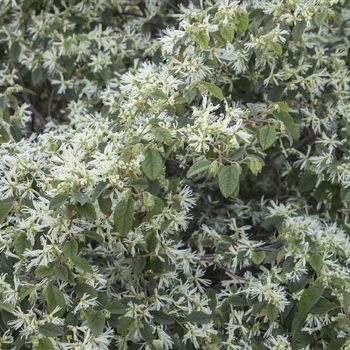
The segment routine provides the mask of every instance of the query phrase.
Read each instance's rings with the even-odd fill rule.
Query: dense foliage
[[[189,349],[350,349],[350,148],[350,84],[349,65],[350,5],[348,0],[203,0],[199,1],[135,0],[0,0],[0,158],[0,342],[2,349],[117,349],[124,350]]]

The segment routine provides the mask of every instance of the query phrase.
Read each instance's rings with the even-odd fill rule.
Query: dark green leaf
[[[26,249],[30,249],[31,248],[31,244],[29,240],[27,240],[27,238],[25,234],[20,234],[14,241],[14,247],[15,251],[18,256],[21,256]]]
[[[320,255],[316,254],[315,254],[311,256],[308,261],[311,266],[315,272],[319,274],[323,266],[323,259]]]
[[[317,13],[314,17],[315,25],[316,23],[317,27],[320,27],[327,18],[328,16],[327,12],[321,12]]]
[[[265,125],[259,129],[259,141],[262,148],[264,150],[268,149],[271,146],[275,143],[277,136],[276,131],[274,127],[269,125]]]
[[[15,307],[13,304],[9,303],[0,303],[0,309],[4,310],[10,313],[12,313],[14,311]]]
[[[49,322],[50,323],[46,323],[40,327],[39,328],[39,332],[43,335],[47,337],[56,337],[62,335],[63,333],[62,329],[60,327],[53,323]]]
[[[54,350],[54,348],[51,341],[47,338],[40,338],[38,341],[38,345],[35,346],[35,350]]]
[[[223,92],[222,92],[221,88],[220,88],[214,84],[208,82],[204,82],[200,84],[203,85],[208,89],[211,94],[217,98],[222,101],[224,98]]]
[[[153,320],[153,321],[159,324],[168,325],[172,324],[175,322],[170,316],[165,313],[161,311],[150,311],[151,316],[152,314]]]
[[[279,314],[279,310],[276,306],[272,304],[268,304],[266,308],[267,314],[268,317],[271,322],[274,322],[277,318]]]
[[[316,174],[307,173],[303,175],[298,184],[298,190],[300,193],[307,192],[311,191],[315,186],[317,182],[317,178],[318,178]]]
[[[292,35],[294,42],[296,42],[300,40],[303,34],[306,27],[306,23],[305,20],[301,20],[297,22],[292,31]]]
[[[149,343],[152,344],[153,342],[153,337],[152,328],[146,321],[142,320],[142,328],[140,328],[140,333],[143,339],[144,340]]]
[[[103,243],[104,240],[103,237],[96,232],[92,231],[85,230],[79,233],[84,235],[84,236],[96,241],[96,242],[101,243]]]
[[[146,246],[149,253],[153,252],[156,248],[158,244],[158,240],[156,231],[151,231],[153,232],[149,233],[146,239]]]
[[[201,311],[195,311],[191,313],[182,321],[185,322],[191,322],[195,323],[204,324],[208,323],[213,320],[216,316],[212,314],[207,314]]]
[[[16,199],[12,199],[14,200],[10,202],[4,202],[0,203],[0,224],[4,222],[6,218],[11,211],[15,203]]]
[[[187,173],[187,177],[189,178],[195,175],[202,173],[208,169],[209,169],[210,166],[212,162],[208,160],[202,160],[193,164],[190,168]]]
[[[169,130],[161,127],[157,127],[152,129],[152,133],[157,140],[162,143],[164,143],[168,145],[171,144],[172,140],[172,136]]]
[[[85,206],[83,205],[89,201],[89,199],[84,193],[74,190],[72,190],[72,193],[74,198],[80,205]]]
[[[69,277],[69,275],[67,267],[63,265],[61,265],[54,269],[54,273],[57,279],[63,281],[68,281]]]
[[[102,333],[105,326],[105,317],[103,313],[104,312],[100,312],[92,313],[92,311],[89,315],[87,320],[88,326],[94,335],[97,336],[101,334]]]
[[[118,333],[122,333],[130,329],[130,328],[133,324],[135,320],[133,319],[135,318],[124,316],[126,317],[121,317],[119,321],[120,321],[120,325],[117,327]]]
[[[92,297],[90,298],[98,297],[98,294],[95,288],[94,288],[90,285],[86,283],[77,283],[74,289],[78,297],[81,298],[83,297],[84,293],[86,293]]]
[[[141,165],[142,169],[147,177],[151,180],[156,180],[162,171],[163,167],[163,162],[162,158],[157,150],[152,148],[146,148],[144,152],[145,159],[142,163]]]
[[[152,98],[157,99],[167,100],[168,98],[168,97],[163,91],[159,90],[155,90],[152,94]]]
[[[343,349],[343,345],[344,345],[347,339],[345,338],[335,338],[337,339],[333,339],[329,344],[327,350],[338,350]]]
[[[58,195],[57,195],[50,200],[49,209],[52,210],[53,210],[59,207],[67,201],[69,197],[69,195],[65,194],[60,194]]]
[[[77,256],[78,252],[78,242],[74,239],[72,239],[69,241],[63,246],[62,251],[65,257],[69,258],[73,258]]]
[[[126,237],[133,225],[134,213],[134,201],[131,197],[126,201],[122,201],[118,203],[115,209],[114,214],[114,225],[116,229],[122,237]]]
[[[36,86],[42,78],[43,77],[43,73],[42,69],[38,68],[37,68],[33,70],[31,74],[31,79],[34,86]]]
[[[35,270],[35,275],[41,278],[45,278],[51,276],[53,273],[53,268],[45,265],[40,265],[42,266],[38,266]]]
[[[13,42],[12,41],[11,47],[9,53],[11,62],[18,62],[20,54],[21,54],[21,46],[19,42],[17,41]]]
[[[188,88],[184,90],[183,95],[183,96],[188,104],[190,104],[196,96],[197,93],[195,88],[188,87]]]
[[[98,183],[93,192],[92,197],[92,202],[95,202],[101,195],[108,186],[109,185],[109,181],[107,179],[106,181],[102,181]]]
[[[118,300],[114,300],[110,302],[109,302],[105,305],[105,309],[109,311],[112,314],[118,314],[120,315],[125,313],[126,309],[126,307]]]
[[[57,306],[61,307],[60,311],[56,312],[54,316],[61,317],[65,313],[66,309],[66,303],[63,294],[59,288],[51,284],[49,284],[43,289],[43,294],[45,298],[48,310],[51,313],[55,308]]]
[[[293,138],[293,139],[297,139],[298,137],[297,127],[296,126],[294,121],[292,117],[289,113],[284,111],[279,111],[281,112],[274,112],[273,115],[284,124],[286,130],[289,136]]]
[[[72,257],[70,258],[74,265],[79,269],[88,273],[93,273],[93,270],[91,265],[85,258],[77,257]]]
[[[234,164],[229,166],[224,166],[220,168],[218,176],[219,182],[219,187],[222,194],[225,198],[228,198],[235,190],[239,182],[239,177],[240,173],[238,164]]]
[[[90,202],[88,202],[83,205],[77,203],[75,207],[78,213],[85,218],[90,221],[95,221],[97,217],[94,205]]]
[[[322,295],[324,290],[324,286],[320,283],[316,283],[312,285],[309,288],[304,291],[300,299],[298,309],[298,314],[300,318],[304,320],[310,310],[316,303],[320,298]]]
[[[23,136],[22,133],[21,129],[15,124],[12,124],[10,127],[10,133],[14,141],[17,142],[21,141]]]

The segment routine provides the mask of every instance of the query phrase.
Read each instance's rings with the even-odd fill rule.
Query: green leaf
[[[105,326],[105,317],[103,313],[102,312],[98,312],[94,313],[91,312],[88,317],[87,320],[88,326],[94,335],[97,336],[101,334],[102,333]]]
[[[53,273],[53,268],[45,265],[39,265],[35,270],[35,275],[41,278],[45,278],[51,276]]]
[[[101,211],[101,212],[107,216],[110,216],[111,212],[112,202],[110,198],[105,198],[102,196],[101,195],[98,199],[98,204]]]
[[[89,201],[89,199],[84,193],[74,190],[72,190],[72,193],[75,200],[82,206]]]
[[[207,35],[204,31],[197,34],[195,39],[198,45],[205,49],[208,47],[210,39],[208,35]]]
[[[58,195],[57,195],[50,200],[49,209],[49,210],[53,210],[59,207],[67,201],[69,197],[69,195],[65,194],[60,194]]]
[[[11,62],[18,62],[20,54],[21,54],[21,46],[19,42],[17,41],[13,42],[12,41],[11,47],[9,53]]]
[[[182,321],[185,322],[191,322],[195,323],[204,324],[208,323],[213,320],[216,316],[212,314],[207,314],[201,311],[195,311],[191,313]]]
[[[149,183],[147,179],[148,178],[138,178],[130,182],[130,185],[136,189],[147,189],[149,187]]]
[[[153,343],[153,338],[152,327],[145,321],[143,320],[141,321],[143,326],[140,330],[141,337],[147,342],[151,344]]]
[[[97,198],[98,199],[108,186],[109,185],[109,181],[107,179],[106,181],[102,181],[98,183],[93,192],[92,197],[92,202],[95,202]]]
[[[86,283],[77,283],[74,289],[76,294],[81,299],[86,292],[92,298],[98,297],[98,294],[95,288],[94,288],[90,285]]]
[[[34,86],[36,86],[42,78],[43,76],[43,71],[39,68],[37,68],[33,70],[31,74],[31,79]]]
[[[238,31],[242,33],[246,31],[248,28],[249,24],[249,20],[248,13],[246,12],[237,12],[234,18],[237,28]]]
[[[327,350],[337,350],[342,349],[347,339],[345,338],[334,338],[336,339],[332,339],[328,345]]]
[[[0,309],[4,310],[10,313],[12,313],[14,311],[15,307],[13,304],[9,303],[0,303]]]
[[[166,100],[168,99],[168,96],[162,91],[158,89],[154,91],[151,96],[155,99],[159,99]]]
[[[126,201],[122,201],[118,203],[115,209],[114,214],[114,225],[116,229],[122,237],[126,237],[133,225],[134,215],[134,201],[131,197]]]
[[[141,165],[142,169],[147,177],[151,180],[156,180],[162,171],[163,167],[163,162],[162,158],[157,150],[152,148],[146,148],[143,153],[145,157],[145,159],[142,163]]]
[[[77,203],[75,207],[78,213],[85,218],[90,221],[95,221],[97,217],[94,205],[90,202],[88,202],[83,205]]]
[[[273,115],[284,124],[286,130],[289,136],[293,138],[293,139],[297,139],[298,138],[298,134],[296,125],[293,119],[289,113],[284,111],[279,111],[281,112],[274,112]]]
[[[172,136],[169,130],[161,127],[157,127],[152,129],[152,133],[157,140],[162,143],[164,143],[168,145],[171,144],[172,140]]]
[[[19,303],[23,300],[30,294],[34,291],[34,286],[32,285],[24,285],[20,290],[18,302]]]
[[[233,28],[231,26],[227,25],[220,30],[220,32],[221,36],[226,40],[230,42],[234,39],[235,32]]]
[[[151,231],[153,232],[149,233],[146,239],[146,247],[149,253],[153,252],[156,248],[158,244],[158,240],[156,231]]]
[[[110,312],[112,314],[118,314],[120,315],[125,313],[126,309],[126,307],[118,300],[114,300],[112,301],[107,303],[104,308]]]
[[[61,307],[60,311],[59,311],[54,314],[55,316],[60,317],[65,313],[66,309],[66,304],[65,299],[62,292],[61,292],[59,288],[51,284],[48,284],[43,290],[43,294],[45,298],[48,310],[50,313],[57,307],[55,306],[59,306]]]
[[[99,234],[93,231],[92,231],[85,230],[79,233],[84,235],[84,236],[96,241],[96,242],[101,243],[103,243],[104,240],[102,236]]]
[[[340,308],[340,306],[334,303],[329,301],[326,299],[322,297],[321,297],[317,303],[310,309],[310,313],[319,315],[323,315],[329,313],[329,311]]]
[[[277,136],[276,131],[274,127],[270,125],[264,125],[259,131],[259,140],[261,148],[265,151],[267,149],[275,143]]]
[[[7,216],[11,211],[14,206],[16,199],[15,197],[12,201],[8,202],[4,202],[0,203],[0,224],[4,222]]]
[[[239,182],[239,177],[240,173],[238,164],[234,164],[230,166],[224,166],[220,168],[218,176],[219,183],[219,187],[222,194],[225,198],[228,198],[235,190]]]
[[[15,251],[18,256],[21,256],[26,249],[31,249],[31,244],[29,240],[27,240],[27,238],[25,234],[21,234],[15,239],[14,243],[14,247]]]
[[[200,84],[203,85],[208,89],[211,94],[220,100],[224,100],[224,96],[222,91],[221,88],[220,88],[214,84],[208,82],[204,82]]]
[[[312,191],[315,186],[317,182],[317,176],[316,174],[306,173],[300,180],[298,184],[298,190],[300,193]]]
[[[54,337],[61,336],[63,333],[62,329],[54,323],[49,322],[47,323],[46,323],[40,327],[39,328],[39,332],[43,335],[47,337]]]
[[[316,273],[319,274],[321,272],[323,265],[323,259],[320,255],[316,254],[315,254],[311,256],[308,261],[311,266]]]
[[[165,313],[161,311],[150,311],[151,316],[152,314],[153,320],[153,321],[159,324],[168,325],[170,325],[174,323],[175,322],[170,316]]]
[[[271,41],[269,44],[270,48],[279,56],[281,56],[283,51],[282,48],[282,47],[279,43]]]
[[[78,252],[78,242],[74,239],[72,239],[69,241],[63,246],[62,251],[65,257],[69,258],[73,258],[77,256]]]
[[[51,341],[47,338],[40,338],[38,342],[38,345],[35,346],[35,350],[54,350],[54,348]]]
[[[122,333],[130,329],[130,328],[133,324],[135,320],[131,317],[125,316],[126,317],[121,317],[119,321],[120,325],[117,327],[118,333]]]
[[[277,318],[279,314],[279,308],[272,304],[268,304],[266,308],[267,314],[268,317],[271,322],[274,322]]]
[[[183,96],[188,104],[190,104],[196,96],[197,92],[196,94],[196,89],[194,88],[188,87],[188,88],[184,90],[183,95]]]
[[[305,20],[302,20],[297,22],[292,31],[292,33],[293,41],[296,42],[300,40],[303,34],[306,27],[306,23]]]
[[[321,13],[317,13],[314,17],[315,25],[316,23],[317,27],[320,27],[327,18],[328,16],[326,12],[319,12]]]
[[[210,166],[212,162],[208,160],[200,160],[192,165],[190,168],[187,173],[187,177],[189,178],[193,176],[201,173],[207,170]]]
[[[65,265],[61,265],[54,269],[54,273],[57,279],[63,281],[67,282],[69,278],[69,275],[67,267],[63,266]]]
[[[14,125],[11,125],[9,130],[12,137],[15,142],[18,142],[22,140],[23,135],[21,130],[16,124],[12,124]]]
[[[320,298],[322,295],[324,290],[324,286],[320,283],[316,283],[312,285],[309,288],[304,291],[300,299],[298,309],[298,314],[300,318],[304,320],[310,310],[316,303]]]
[[[253,251],[252,254],[252,260],[255,264],[259,265],[264,261],[266,257],[266,253],[263,251]]]
[[[93,273],[93,269],[91,265],[85,258],[77,257],[72,257],[70,258],[74,265],[79,269],[88,273]]]

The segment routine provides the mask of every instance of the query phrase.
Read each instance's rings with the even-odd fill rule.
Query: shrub
[[[0,235],[0,342],[3,349],[328,349],[350,349],[349,204],[350,200],[349,141],[349,51],[350,15],[348,1],[305,0],[301,1],[254,0],[240,1],[218,0],[193,2],[101,0],[74,1],[1,1],[1,92]]]

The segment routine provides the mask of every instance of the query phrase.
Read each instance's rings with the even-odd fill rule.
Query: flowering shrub
[[[1,29],[0,104],[0,342],[3,349],[125,349],[129,350],[184,349],[350,349],[350,246],[349,233],[350,179],[349,58],[350,12],[348,0],[321,0],[213,0],[189,1],[64,0],[0,0]]]

